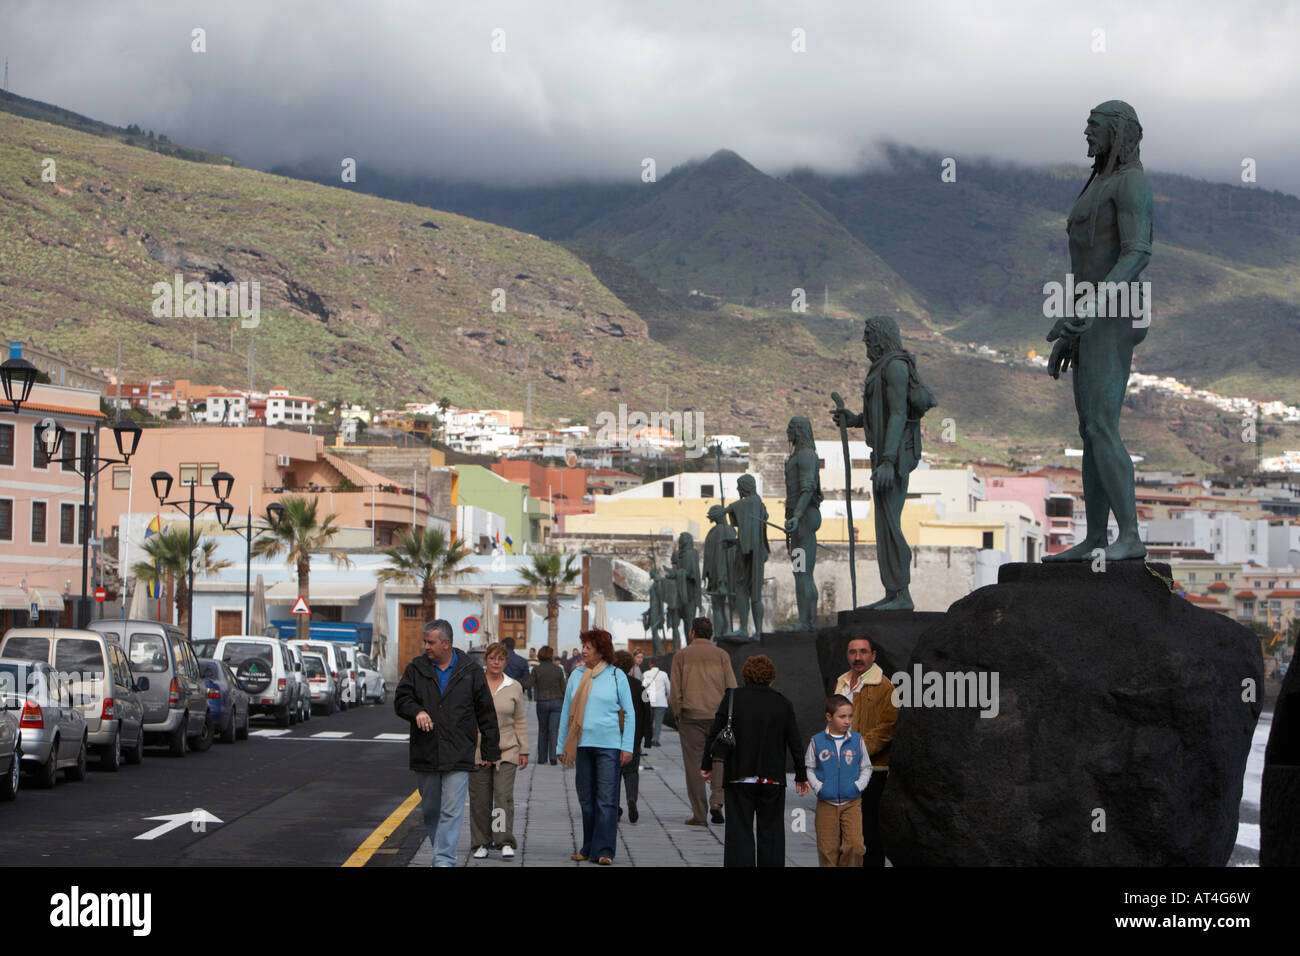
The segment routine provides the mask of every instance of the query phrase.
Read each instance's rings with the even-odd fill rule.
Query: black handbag
[[[710,756],[713,761],[724,761],[735,748],[736,742],[732,726],[732,718],[734,706],[734,689],[729,691],[727,724],[714,740]]]

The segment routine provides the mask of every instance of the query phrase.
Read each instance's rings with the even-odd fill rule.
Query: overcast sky
[[[1144,126],[1143,159],[1146,167],[1239,184],[1243,157],[1257,160],[1258,186],[1299,194],[1300,2],[1199,0],[1167,2],[962,2],[958,0],[650,0],[557,0],[553,2],[272,0],[72,2],[0,0],[0,54],[9,58],[9,90],[115,124],[135,123],[260,168],[312,158],[357,158],[362,178],[368,165],[495,182],[530,182],[586,176],[636,179],[644,157],[654,157],[660,172],[728,146],[769,174],[806,164],[825,171],[847,171],[874,157],[880,141],[893,140],[958,158],[984,156],[1027,162],[1086,162],[1082,129],[1090,107],[1113,97],[1133,103]],[[206,30],[206,53],[192,52],[191,30]],[[792,51],[795,29],[805,30],[806,53]],[[496,29],[504,31],[504,53],[491,49]]]

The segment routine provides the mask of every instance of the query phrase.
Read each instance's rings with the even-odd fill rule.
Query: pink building
[[[103,423],[99,392],[36,383],[27,402],[15,416],[7,405],[0,409],[0,630],[28,622],[32,602],[40,608],[40,623],[72,625],[75,603],[64,599],[81,596],[84,480],[69,464],[51,464],[36,441],[36,428],[48,418],[69,430],[59,457],[73,457],[85,445],[87,428]],[[100,454],[116,456],[116,447],[111,431],[103,430],[107,445],[101,445]]]
[[[1075,530],[1073,515],[1074,497],[1064,491],[1051,479],[1042,475],[1003,475],[987,477],[986,482],[986,498],[991,501],[1009,500],[1026,504],[1043,528],[1045,537],[1044,554],[1054,554],[1065,550],[1074,544]]]

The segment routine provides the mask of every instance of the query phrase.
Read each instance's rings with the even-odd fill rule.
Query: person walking
[[[651,712],[651,729],[646,747],[661,747],[660,738],[662,725],[669,703],[670,678],[658,665],[658,660],[647,659],[648,666],[643,679],[644,693],[649,697],[647,702]]]
[[[711,643],[713,632],[711,620],[697,616],[691,625],[689,645],[673,656],[670,681],[670,705],[675,717],[680,738],[687,788],[693,814],[685,823],[692,826],[707,826],[710,816],[713,823],[724,824],[722,809],[725,799],[723,778],[718,773],[712,776],[711,794],[706,793],[705,779],[694,773],[706,751],[705,740],[718,708],[727,690],[737,686],[729,655]]]
[[[507,655],[507,662],[505,674],[513,680],[522,684],[528,676],[529,668],[527,659],[515,652],[515,642],[513,638],[507,637],[500,642]]]
[[[786,752],[795,767],[796,792],[802,796],[809,791],[802,742],[791,702],[772,687],[777,671],[767,655],[750,656],[741,669],[745,686],[727,692],[708,731],[702,756],[695,766],[705,781],[716,773],[712,752],[716,739],[730,720],[735,743],[722,763],[725,776],[726,822],[724,834],[724,867],[784,867]]]
[[[538,653],[539,662],[530,678],[530,682],[535,693],[539,735],[537,750],[537,760],[553,766],[557,764],[556,750],[559,733],[561,711],[566,688],[566,675],[563,668],[554,661],[554,649],[544,646]]]
[[[513,793],[517,771],[527,768],[529,752],[527,740],[526,707],[521,684],[505,673],[508,665],[508,650],[503,643],[493,643],[485,650],[484,661],[487,685],[493,700],[499,734],[500,759],[494,763],[483,762],[481,754],[476,754],[477,767],[470,775],[469,789],[472,854],[475,859],[486,858],[489,849],[500,848],[503,859],[512,859],[518,846],[513,833],[514,809]],[[494,810],[503,811],[503,816],[494,815]]]
[[[611,634],[598,628],[581,633],[582,662],[569,676],[561,715],[560,744],[562,765],[576,770],[575,786],[583,820],[582,846],[570,858],[575,862],[593,859],[604,866],[613,863],[617,836],[617,810],[620,767],[631,761],[635,745],[635,721],[634,704],[626,675],[613,665],[614,653]]]
[[[628,819],[630,823],[638,823],[639,813],[637,803],[639,792],[639,773],[643,741],[647,739],[650,729],[650,708],[644,699],[642,682],[633,675],[635,664],[634,656],[626,651],[617,651],[614,660],[615,665],[627,675],[635,719],[633,756],[631,760],[621,766],[621,774],[628,802]],[[621,804],[617,815],[621,819],[623,814]]]
[[[483,669],[452,646],[452,626],[442,618],[426,623],[423,629],[423,656],[415,657],[406,667],[393,695],[395,713],[411,724],[409,751],[410,767],[416,774],[423,818],[433,850],[435,867],[454,867],[470,773],[475,768],[475,741],[481,736],[478,759],[489,763],[501,758],[496,711]]]

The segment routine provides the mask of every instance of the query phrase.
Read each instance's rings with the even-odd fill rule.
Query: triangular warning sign
[[[307,615],[311,613],[304,597],[299,596],[291,611],[292,614]]]

